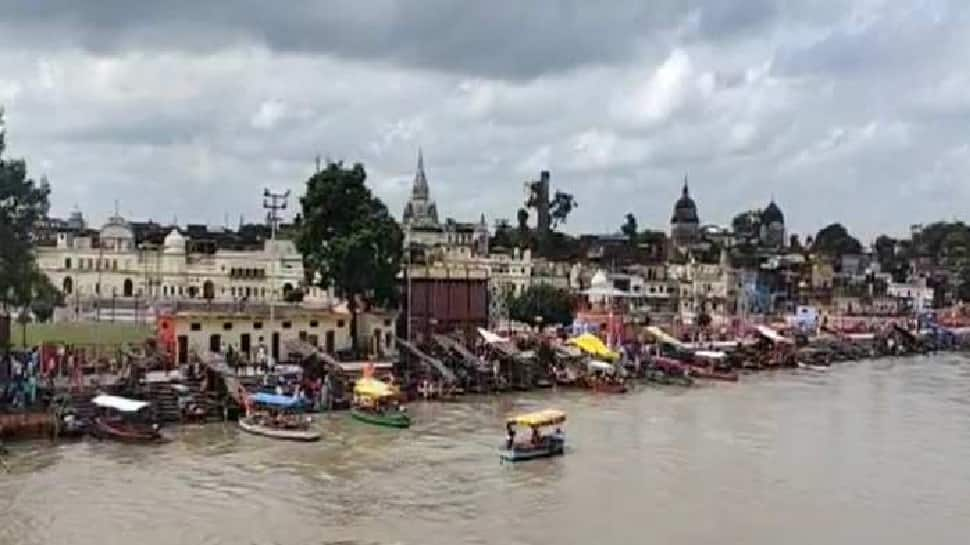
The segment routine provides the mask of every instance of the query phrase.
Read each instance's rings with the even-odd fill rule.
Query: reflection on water
[[[965,543],[970,510],[970,361],[957,354],[851,363],[826,372],[785,371],[745,376],[739,384],[712,383],[690,390],[644,386],[622,397],[578,392],[543,392],[468,398],[458,403],[414,404],[415,426],[408,430],[385,429],[353,421],[344,413],[319,418],[324,440],[316,444],[283,443],[239,433],[231,423],[177,429],[178,441],[157,448],[92,441],[59,444],[38,443],[13,445],[9,473],[0,475],[0,544],[169,544],[568,543],[879,543],[885,545],[920,543]],[[513,465],[499,463],[496,448],[502,439],[505,414],[550,405],[567,410],[570,451],[563,458]]]

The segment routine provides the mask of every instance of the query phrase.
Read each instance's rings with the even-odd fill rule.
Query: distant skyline
[[[442,217],[513,221],[524,196],[522,182],[550,169],[554,188],[574,193],[579,205],[563,228],[571,232],[616,232],[628,211],[635,214],[641,227],[666,230],[686,172],[702,223],[728,224],[737,211],[766,206],[772,195],[784,212],[788,229],[803,236],[837,220],[866,242],[881,232],[905,236],[911,224],[966,218],[970,199],[970,77],[965,58],[970,48],[970,3],[922,0],[793,3],[780,0],[613,2],[607,10],[587,2],[525,3],[505,0],[484,4],[437,1],[287,2],[284,7],[246,0],[205,5],[179,0],[156,4],[113,0],[87,4],[64,0],[0,1],[0,104],[6,108],[9,157],[24,157],[35,180],[45,173],[52,180],[52,213],[66,216],[76,203],[95,223],[109,217],[118,198],[122,213],[141,219],[217,224],[262,220],[262,188],[289,189],[299,196],[317,155],[366,165],[370,184],[398,219],[409,192],[419,146],[423,148],[430,189]]]

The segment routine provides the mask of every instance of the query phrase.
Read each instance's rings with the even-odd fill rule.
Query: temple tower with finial
[[[698,240],[700,225],[696,204],[690,196],[687,177],[685,174],[681,197],[676,201],[671,219],[671,238],[674,247],[680,249],[687,248]]]
[[[436,228],[440,227],[436,205],[434,201],[430,199],[430,192],[423,161],[423,151],[419,149],[415,176],[413,181],[411,195],[404,208],[403,215],[403,222],[406,226],[416,228]]]
[[[784,216],[781,210],[776,203],[773,196],[768,205],[762,213],[761,223],[759,237],[762,245],[767,247],[779,249],[785,247],[785,229]]]

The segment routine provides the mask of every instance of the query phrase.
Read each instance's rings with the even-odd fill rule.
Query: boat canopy
[[[697,357],[711,359],[725,359],[727,355],[725,352],[719,351],[710,351],[701,350],[693,353]]]
[[[137,412],[149,406],[149,403],[144,401],[128,399],[120,396],[106,395],[101,394],[95,397],[92,401],[94,405],[103,408],[109,408],[124,412],[132,413]]]
[[[354,390],[355,395],[373,398],[385,398],[397,395],[396,388],[387,383],[377,379],[365,377],[360,379],[355,383]]]
[[[846,338],[853,341],[870,341],[875,339],[875,335],[872,333],[850,333],[846,334]]]
[[[610,361],[615,361],[619,359],[620,355],[610,350],[599,338],[594,335],[587,333],[571,339],[569,339],[568,343],[579,348],[585,352],[595,357]]]
[[[556,425],[565,422],[566,418],[566,413],[560,410],[552,409],[546,409],[541,411],[511,416],[507,421],[508,424],[533,427]]]
[[[482,328],[478,328],[478,332],[485,341],[490,344],[498,344],[509,343],[512,342],[508,339],[500,336],[488,330]]]
[[[300,398],[294,397],[267,393],[265,392],[257,392],[249,397],[250,401],[257,404],[285,409],[299,406],[301,402]]]
[[[687,346],[683,342],[668,334],[658,327],[654,326],[648,326],[646,329],[648,333],[658,340],[659,342],[667,344],[679,349],[687,350]]]
[[[612,372],[616,369],[609,363],[599,360],[594,359],[590,359],[588,363],[588,368],[595,371]]]
[[[759,324],[756,328],[759,334],[776,343],[781,343],[792,344],[792,340],[784,337],[777,332],[773,329]]]

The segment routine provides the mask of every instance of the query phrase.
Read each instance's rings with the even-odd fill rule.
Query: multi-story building
[[[36,249],[38,264],[53,284],[63,291],[68,310],[60,315],[61,319],[105,318],[103,310],[110,304],[112,320],[151,320],[155,316],[153,308],[157,303],[184,300],[252,302],[283,301],[302,289],[306,298],[327,300],[327,293],[305,287],[302,257],[291,240],[269,240],[268,231],[262,237],[262,226],[248,226],[238,232],[192,225],[185,229],[153,223],[131,223],[116,213],[100,230],[65,228],[59,230],[53,240],[40,241]]]

